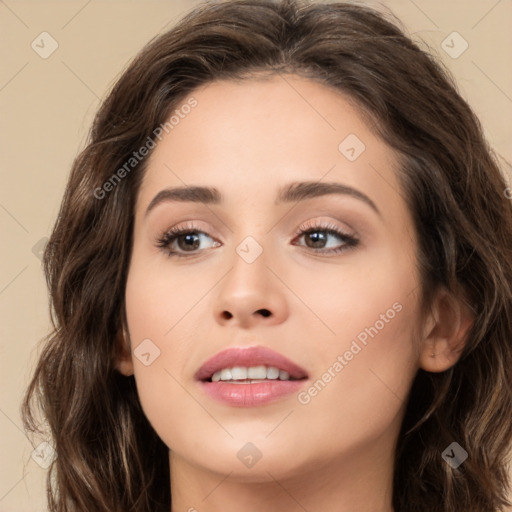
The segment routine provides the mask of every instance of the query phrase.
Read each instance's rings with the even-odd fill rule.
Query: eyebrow
[[[349,186],[334,182],[321,182],[307,181],[305,182],[294,182],[282,187],[279,191],[275,204],[295,202],[331,194],[336,194],[347,195],[360,200],[368,205],[381,217],[381,213],[373,201],[367,195],[360,191]],[[198,186],[183,186],[181,187],[168,188],[159,192],[152,200],[146,210],[145,216],[159,204],[167,202],[198,202],[217,205],[223,203],[223,197],[219,190],[214,187]]]

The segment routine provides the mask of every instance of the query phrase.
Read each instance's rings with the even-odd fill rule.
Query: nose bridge
[[[231,234],[233,241],[234,252],[233,257],[232,264],[237,268],[245,269],[251,273],[255,272],[252,266],[257,263],[255,267],[257,273],[262,272],[265,268],[265,264],[270,247],[272,235],[268,227],[270,219],[266,216],[265,211],[268,207],[254,204],[250,199],[250,195],[243,198],[239,196],[237,207],[237,218],[233,219],[234,221]],[[233,271],[237,270],[233,267]]]
[[[258,283],[260,287],[275,286],[280,282],[269,268],[275,271],[282,266],[278,255],[283,253],[282,241],[279,232],[279,223],[270,213],[272,207],[269,203],[263,206],[255,204],[248,199],[245,203],[241,203],[238,212],[238,217],[233,224],[231,234],[234,252],[230,261],[232,268],[230,274],[237,275],[244,280],[264,280]]]
[[[244,295],[252,295],[263,292],[269,284],[269,271],[267,267],[269,250],[268,245],[268,240],[263,240],[262,229],[259,234],[247,235],[234,247],[234,252],[231,259],[231,270],[228,275],[228,279],[240,297]]]
[[[252,234],[248,234],[249,230],[240,228],[237,232],[242,234],[242,240],[235,246],[230,262],[230,270],[220,284],[215,306],[215,315],[220,322],[229,321],[243,325],[248,325],[255,321],[278,322],[283,320],[287,313],[287,305],[282,284],[275,277],[268,267],[272,267],[270,256],[274,252],[267,246],[270,242],[270,237],[265,236],[265,231],[263,227],[257,230],[252,229]]]

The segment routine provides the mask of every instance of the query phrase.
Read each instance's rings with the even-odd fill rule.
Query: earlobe
[[[446,289],[439,290],[432,306],[432,310],[425,324],[425,331],[422,343],[419,364],[423,370],[431,372],[443,372],[457,363],[464,349],[470,329],[473,323],[473,317],[469,309],[460,298],[454,297]]]
[[[134,374],[134,369],[129,337],[128,333],[123,328],[116,338],[116,344],[117,354],[115,364],[115,368],[122,374],[126,376],[130,376]]]

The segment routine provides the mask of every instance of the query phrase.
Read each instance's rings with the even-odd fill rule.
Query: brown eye
[[[179,235],[175,239],[179,248],[186,251],[193,250],[198,248],[200,244],[199,236],[198,233],[187,233],[189,234]]]
[[[304,239],[305,243],[301,245],[314,250],[317,252],[326,254],[333,253],[338,253],[347,250],[356,246],[359,242],[357,238],[342,231],[337,226],[331,225],[320,225],[316,226],[309,226],[301,227],[297,234],[297,239]],[[333,244],[330,240],[334,240]],[[336,238],[338,241],[336,244]]]
[[[157,242],[157,245],[165,250],[169,256],[177,255],[178,256],[187,256],[186,252],[190,255],[198,254],[202,239],[207,238],[213,240],[207,233],[188,227],[183,227],[179,228],[173,228],[161,235]],[[220,245],[215,240],[212,246]]]

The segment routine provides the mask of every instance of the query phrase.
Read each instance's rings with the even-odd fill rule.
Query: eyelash
[[[342,231],[334,224],[315,223],[303,225],[296,231],[294,236],[297,238],[317,232],[322,232],[339,238],[344,244],[334,249],[320,249],[310,248],[314,252],[322,254],[336,254],[350,250],[356,247],[360,241],[357,238]],[[207,233],[198,229],[193,224],[179,227],[173,227],[161,234],[157,240],[157,246],[165,250],[169,257],[175,256],[180,257],[188,257],[196,255],[199,251],[191,251],[188,254],[170,249],[170,245],[181,236],[187,234],[205,235],[209,236]]]

